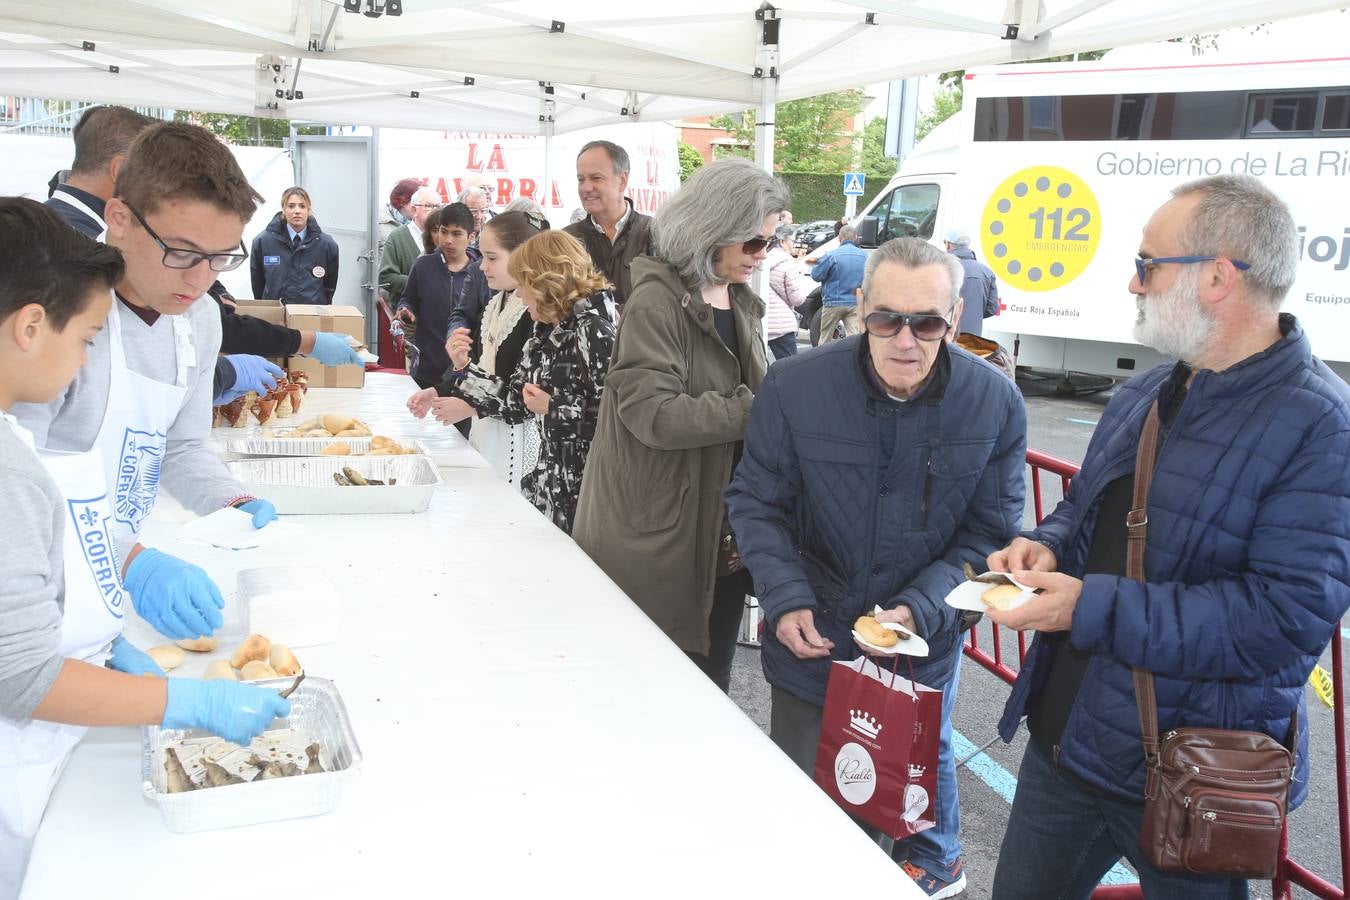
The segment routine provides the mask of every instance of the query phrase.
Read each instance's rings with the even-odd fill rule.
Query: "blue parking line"
[[[1341,635],[1343,639],[1350,640],[1350,628],[1341,628]]]
[[[964,767],[977,776],[990,788],[1011,806],[1016,790],[1016,777],[996,761],[983,752],[975,753],[977,747],[958,731],[952,729],[952,747],[955,758],[959,760],[970,756]],[[1138,882],[1136,876],[1118,862],[1102,879],[1102,883],[1110,885],[1131,884]]]

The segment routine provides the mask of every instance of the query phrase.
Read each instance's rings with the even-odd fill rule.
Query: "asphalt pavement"
[[[991,885],[1027,734],[1023,727],[1010,745],[997,738],[996,727],[1009,691],[1008,684],[966,658],[953,715],[957,761],[969,756],[971,760],[959,770],[961,829],[968,882],[964,898],[983,900],[991,897]],[[1335,884],[1342,884],[1339,856],[1332,711],[1307,690],[1310,735],[1311,781],[1308,800],[1289,817],[1293,859]],[[1092,433],[1110,395],[1103,393],[1083,397],[1027,396],[1029,446],[1077,464],[1082,460]],[[742,647],[738,650],[731,697],[767,733],[769,718],[769,690],[761,672],[758,648]],[[1059,499],[1059,480],[1050,476],[1041,482],[1046,514]],[[1004,633],[1005,660],[1016,669],[1017,645],[1014,634]],[[1251,883],[1251,897],[1270,898],[1269,883]],[[979,641],[986,649],[992,640],[989,624],[979,626]],[[1126,882],[1134,876],[1124,865],[1109,876]],[[1028,525],[1033,521],[1030,489],[1028,484]],[[1323,655],[1322,665],[1330,672],[1329,654]],[[1313,896],[1295,888],[1294,897]],[[1350,635],[1342,621],[1343,634]]]

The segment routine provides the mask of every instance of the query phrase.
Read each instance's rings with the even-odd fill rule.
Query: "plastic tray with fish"
[[[358,772],[362,756],[339,692],[330,680],[307,676],[290,698],[292,714],[245,749],[200,731],[151,728],[143,729],[142,766],[143,792],[157,805],[167,829],[183,834],[321,814],[334,809],[347,782]],[[173,747],[193,783],[205,782],[204,757],[222,766],[228,773],[243,778],[245,782],[169,794],[165,751]],[[322,773],[258,780],[258,768],[248,761],[254,753],[268,761],[291,762],[303,770],[309,765],[305,747],[317,742]],[[252,683],[280,690],[291,685],[292,678],[263,680]]]
[[[321,456],[324,449],[334,444],[346,444],[352,452],[346,458],[362,458],[369,451],[372,437],[352,437],[340,438],[258,437],[232,440],[226,443],[227,452],[240,457],[290,457]],[[417,454],[429,455],[430,451],[421,441],[408,439],[391,438],[405,448],[415,450]]]
[[[428,455],[412,455],[392,457],[295,457],[233,461],[226,464],[232,475],[244,484],[248,493],[267,498],[281,514],[372,514],[417,513],[426,510],[436,489],[442,482],[439,472]],[[365,478],[383,481],[384,485],[342,486],[335,481],[334,473],[341,473],[347,466]]]

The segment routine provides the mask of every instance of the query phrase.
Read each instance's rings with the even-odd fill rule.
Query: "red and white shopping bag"
[[[935,826],[938,751],[942,692],[880,668],[864,656],[850,662],[836,661],[831,665],[813,779],[846,811],[898,840]]]

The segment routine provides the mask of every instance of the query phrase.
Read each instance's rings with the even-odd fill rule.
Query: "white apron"
[[[114,298],[108,321],[110,344],[110,380],[109,397],[103,421],[93,447],[103,458],[118,538],[130,545],[139,534],[156,501],[162,465],[167,443],[167,432],[177,417],[186,396],[188,369],[197,365],[196,354],[191,340],[192,330],[185,314],[170,317],[175,338],[176,366],[175,384],[167,385],[132,371],[127,364],[122,337],[120,301]]]
[[[107,229],[103,217],[96,213],[86,204],[71,194],[59,189],[52,193],[52,198],[63,202],[79,210],[95,221],[100,226],[100,233],[96,240],[105,241]]]
[[[102,666],[111,641],[121,633],[129,599],[122,587],[111,525],[111,509],[105,485],[103,461],[95,450],[85,453],[41,453],[42,460],[65,500],[67,515],[64,522],[62,542],[65,581],[63,618],[58,654]],[[73,749],[85,734],[87,728],[39,721],[20,724],[0,718],[0,900],[17,898],[33,840],[51,793]]]

